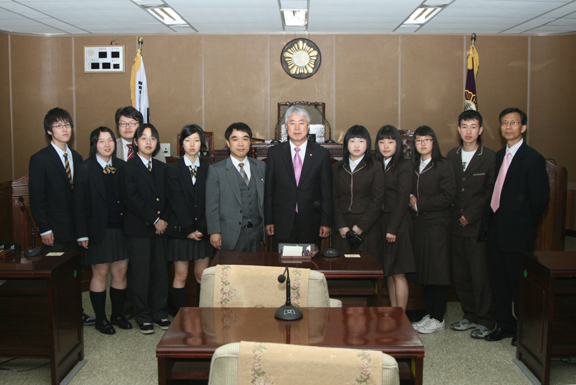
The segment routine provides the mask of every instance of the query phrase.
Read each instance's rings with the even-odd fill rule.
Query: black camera
[[[346,233],[346,238],[351,245],[354,246],[359,246],[359,247],[361,251],[362,247],[363,240],[355,231],[351,230]]]

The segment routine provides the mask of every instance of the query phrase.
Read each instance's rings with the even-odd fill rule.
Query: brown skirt
[[[450,235],[449,218],[440,218],[423,220],[417,217],[413,219],[414,229],[413,247],[416,265],[416,277],[418,283],[432,285],[450,285],[450,256],[449,237]]]
[[[386,277],[398,274],[402,274],[415,272],[416,268],[412,243],[413,237],[412,220],[409,213],[406,213],[397,231],[395,242],[387,242],[386,239],[387,230],[391,215],[391,213],[382,212],[379,219],[381,223],[382,229],[381,233],[383,246],[382,251],[378,253],[377,258],[382,267]]]

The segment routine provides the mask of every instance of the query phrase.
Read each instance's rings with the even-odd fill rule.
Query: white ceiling
[[[254,33],[271,34],[292,33],[291,28],[284,29],[280,12],[281,3],[291,5],[308,4],[309,10],[308,32],[313,34],[328,33],[410,33],[429,34],[433,33],[522,34],[545,34],[576,32],[576,0],[454,0],[444,9],[425,25],[413,27],[399,27],[424,0],[212,0],[164,0],[191,26],[185,28],[167,27],[143,9],[130,0],[0,0],[0,30],[17,33],[43,34],[155,34],[189,33],[224,34],[249,34]],[[428,4],[435,2],[428,0]]]

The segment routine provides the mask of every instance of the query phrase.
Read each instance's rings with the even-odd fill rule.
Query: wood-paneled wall
[[[231,122],[243,121],[252,127],[254,136],[269,139],[273,136],[278,101],[304,100],[325,102],[328,118],[335,130],[335,138],[341,140],[346,130],[353,124],[364,124],[374,136],[381,125],[388,124],[412,130],[425,123],[436,131],[443,154],[459,143],[456,131],[457,117],[462,109],[466,50],[469,45],[469,35],[310,35],[322,52],[322,64],[317,74],[306,80],[295,80],[285,74],[280,65],[280,51],[294,35],[144,35],[143,53],[148,80],[151,108],[151,121],[159,130],[162,142],[176,143],[176,134],[185,124],[198,123],[206,130],[215,132],[215,149],[225,146],[223,132]],[[115,37],[106,35],[49,37],[0,33],[0,182],[27,175],[29,156],[48,143],[42,125],[44,114],[52,107],[59,106],[70,111],[75,120],[76,132],[72,145],[85,157],[89,151],[88,134],[100,124],[114,128],[114,112],[118,107],[130,105],[129,78],[137,43],[137,35],[118,36],[118,44],[126,46],[126,74],[85,74],[83,70],[83,46],[88,45],[108,45]],[[498,114],[505,107],[516,106],[529,113],[528,142],[546,157],[556,159],[558,164],[567,168],[569,182],[576,182],[576,160],[571,149],[573,136],[572,95],[576,89],[576,72],[572,69],[576,58],[576,35],[542,36],[479,36],[476,45],[480,54],[480,67],[477,87],[480,110],[485,118],[484,144],[496,150],[505,145],[499,133]]]

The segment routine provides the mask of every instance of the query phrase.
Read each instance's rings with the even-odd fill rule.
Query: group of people
[[[128,301],[134,307],[134,318],[142,334],[154,333],[154,326],[168,328],[168,262],[174,262],[173,298],[177,308],[184,306],[189,263],[193,260],[195,281],[200,285],[203,271],[216,251],[259,251],[267,236],[273,236],[273,249],[284,243],[318,243],[334,229],[335,247],[342,253],[373,252],[384,270],[391,304],[406,309],[408,301],[408,276],[421,284],[427,315],[413,325],[421,334],[443,330],[452,266],[456,291],[460,298],[464,317],[450,326],[455,330],[472,330],[471,337],[498,340],[517,334],[511,303],[518,303],[518,253],[533,249],[538,224],[550,197],[544,158],[523,142],[522,135],[526,130],[526,113],[513,107],[500,113],[501,132],[508,143],[498,154],[481,145],[482,117],[477,111],[464,111],[457,120],[462,143],[443,157],[434,131],[429,126],[421,126],[414,132],[411,161],[405,158],[402,138],[396,128],[386,124],[377,133],[372,157],[372,141],[367,128],[356,124],[345,133],[342,160],[333,164],[328,149],[308,139],[310,117],[305,107],[291,106],[284,115],[289,140],[268,149],[266,163],[248,156],[253,131],[244,123],[232,123],[224,133],[231,157],[209,166],[198,157],[204,142],[204,130],[195,124],[184,126],[179,135],[181,159],[167,166],[160,150],[159,133],[153,125],[143,123],[141,114],[131,106],[118,109],[115,116],[120,139],[108,127],[99,127],[90,134],[90,155],[86,161],[67,145],[74,127],[69,113],[59,108],[48,111],[43,125],[52,142],[30,158],[30,204],[42,238],[44,251],[74,251],[80,246],[83,264],[92,265],[93,277],[89,288],[97,329],[104,334],[115,334],[114,325],[126,330],[133,327],[122,311]],[[111,318],[105,315],[107,273],[113,275],[110,286]]]

